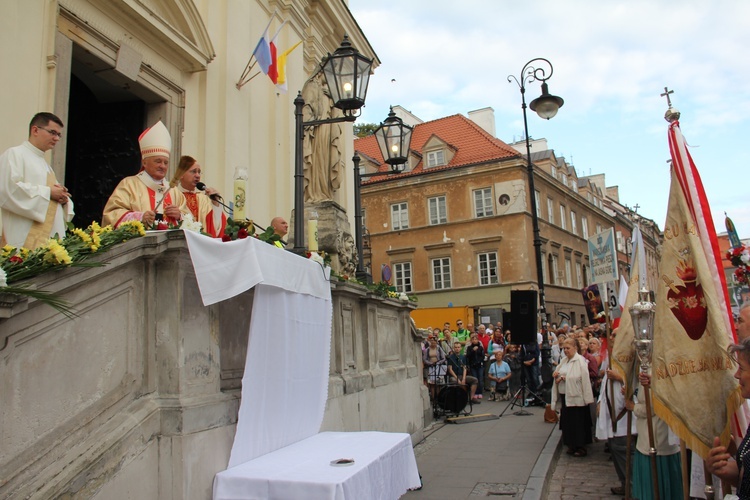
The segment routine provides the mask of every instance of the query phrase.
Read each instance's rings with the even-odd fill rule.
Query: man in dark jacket
[[[453,351],[447,358],[448,366],[448,375],[459,385],[469,386],[469,396],[474,404],[479,404],[479,400],[475,395],[478,383],[478,379],[468,374],[467,360],[465,356],[460,354],[462,346],[459,341],[454,342]]]

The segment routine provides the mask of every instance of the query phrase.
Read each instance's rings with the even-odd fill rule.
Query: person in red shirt
[[[491,335],[487,333],[484,325],[480,323],[477,330],[478,338],[481,343],[483,347],[485,352],[487,352],[490,339],[491,339]]]
[[[491,333],[488,333],[484,324],[479,324],[477,328],[477,336],[484,350],[483,373],[483,379],[484,383],[479,385],[482,387],[490,387],[489,369],[494,360],[489,357],[488,350],[489,344],[492,337]]]

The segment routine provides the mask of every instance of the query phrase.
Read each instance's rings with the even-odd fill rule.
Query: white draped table
[[[217,474],[214,485],[214,500],[264,499],[293,500],[297,499],[364,500],[374,499],[390,500],[399,498],[410,488],[419,487],[420,480],[409,434],[374,432],[323,432],[316,435]],[[340,458],[353,459],[355,464],[348,466],[332,466],[331,462]]]
[[[329,272],[318,264],[252,238],[227,243],[186,231],[185,235],[204,305],[210,305],[255,288],[246,362],[236,433],[227,470],[216,475],[214,486],[214,499],[347,499],[356,500],[397,498],[420,483],[409,434],[373,432],[320,432],[327,397],[332,320],[332,307]],[[332,467],[330,461],[339,458],[354,458],[355,464],[344,467]]]

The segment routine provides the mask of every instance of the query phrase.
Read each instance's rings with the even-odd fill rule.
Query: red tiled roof
[[[417,175],[427,171],[431,172],[522,156],[520,153],[502,141],[492,136],[478,125],[462,115],[458,114],[415,125],[413,130],[410,151],[421,153],[425,143],[435,135],[455,150],[455,154],[448,164],[441,166],[424,169],[422,159],[411,171],[400,174],[387,176],[391,179]],[[380,162],[379,171],[386,173],[390,171],[390,166],[384,163],[374,135],[354,140],[354,150]],[[385,178],[377,176],[369,179],[370,182]]]

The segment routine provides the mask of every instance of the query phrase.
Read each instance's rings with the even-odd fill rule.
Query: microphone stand
[[[208,197],[213,201],[219,203],[224,209],[225,212],[228,216],[231,212],[231,208],[221,201],[223,199],[220,195],[216,194]],[[267,231],[269,229],[263,227],[251,220],[244,219],[252,223],[255,227],[263,232]],[[282,239],[279,240],[285,247],[288,243]],[[204,189],[199,191],[206,191]]]

